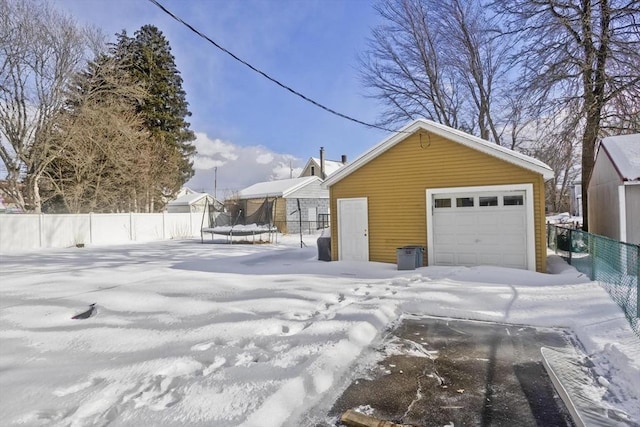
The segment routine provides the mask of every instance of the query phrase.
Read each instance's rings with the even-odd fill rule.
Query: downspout
[[[626,197],[625,184],[618,186],[619,212],[619,240],[623,242],[627,242],[627,229],[626,206]]]

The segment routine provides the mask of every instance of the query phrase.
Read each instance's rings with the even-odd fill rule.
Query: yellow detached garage
[[[425,260],[428,265],[494,265],[546,272],[545,211],[544,181],[553,177],[552,169],[541,161],[443,125],[421,119],[411,123],[329,177],[324,184],[330,191],[332,260],[363,260],[396,263],[396,249],[405,246],[421,246],[426,248]]]

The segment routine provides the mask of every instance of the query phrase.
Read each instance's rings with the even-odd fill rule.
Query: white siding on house
[[[318,198],[319,199],[329,199],[329,190],[321,188],[321,181],[313,181],[301,188],[292,192],[287,194],[285,197],[289,199],[301,198],[312,199]]]
[[[622,182],[616,170],[608,156],[601,149],[597,156],[589,186],[588,216],[589,226],[589,232],[605,236],[618,240],[620,239],[620,226],[619,193],[618,188]]]

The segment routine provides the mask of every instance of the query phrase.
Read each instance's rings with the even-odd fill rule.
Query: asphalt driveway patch
[[[347,409],[356,409],[380,419],[413,426],[574,426],[570,415],[554,388],[543,366],[540,347],[565,348],[572,345],[570,335],[563,330],[538,328],[506,324],[430,317],[404,320],[388,338],[381,349],[387,356],[367,373],[366,377],[354,381],[336,401],[328,415],[338,417]]]

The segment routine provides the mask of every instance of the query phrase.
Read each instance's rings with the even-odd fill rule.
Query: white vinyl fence
[[[57,248],[81,245],[104,245],[163,240],[181,238],[200,237],[202,213],[122,213],[120,214],[8,214],[0,215],[0,253],[8,253],[45,248]]]

